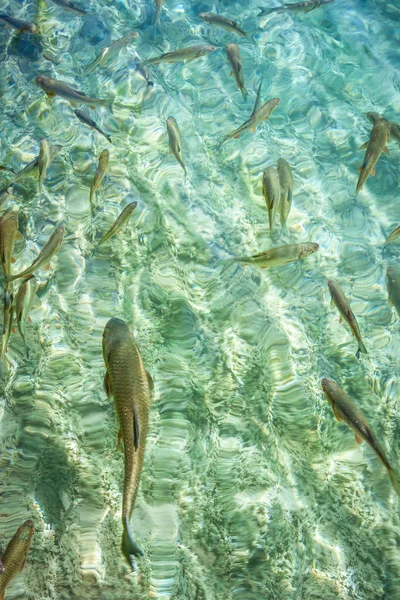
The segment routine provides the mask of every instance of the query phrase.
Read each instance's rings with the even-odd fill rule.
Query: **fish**
[[[85,104],[94,109],[98,106],[102,106],[110,108],[112,110],[113,99],[109,98],[104,99],[92,98],[77,90],[71,87],[65,82],[54,79],[54,78],[43,75],[37,75],[35,81],[45,92],[49,96],[59,96],[67,100],[74,106],[81,104]]]
[[[87,14],[87,11],[77,6],[68,0],[52,0],[53,3],[61,7],[75,12],[81,15],[83,15]]]
[[[262,184],[262,192],[267,206],[270,232],[272,229],[276,213],[280,205],[281,195],[281,190],[279,178],[277,170],[273,167],[268,167],[263,171]]]
[[[13,275],[9,274],[6,275],[6,280],[12,281],[32,274],[43,266],[46,267],[51,259],[60,249],[64,236],[64,226],[58,226],[54,231],[45,245],[37,257],[30,266],[21,272]]]
[[[17,321],[18,329],[24,343],[28,358],[29,356],[29,349],[26,340],[25,332],[26,322],[29,318],[29,314],[35,299],[39,284],[36,278],[32,274],[28,279],[23,282],[20,287],[17,294],[15,306],[15,312]]]
[[[106,149],[101,152],[99,157],[97,170],[90,188],[90,199],[91,213],[93,217],[94,211],[94,206],[93,202],[95,193],[99,188],[101,184],[102,179],[103,179],[109,164],[109,151]]]
[[[4,571],[0,573],[0,600],[4,600],[5,592],[6,588],[16,574],[22,571],[25,565],[26,559],[31,543],[32,537],[34,533],[34,525],[33,520],[29,519],[20,526],[15,534],[8,544],[2,559]]]
[[[243,265],[255,265],[264,268],[279,266],[305,258],[314,253],[319,249],[319,245],[317,243],[309,242],[299,243],[272,248],[255,255],[235,258],[230,258],[223,261],[226,265],[222,272],[224,272],[231,264],[239,262]]]
[[[400,271],[399,267],[393,266],[389,266],[387,269],[387,280],[388,296],[389,304],[392,304],[400,318]]]
[[[113,396],[116,410],[119,419],[120,427],[118,437],[118,450],[122,439],[124,443],[124,458],[125,468],[122,513],[123,534],[121,548],[124,555],[129,565],[134,566],[129,556],[142,556],[143,552],[134,541],[131,534],[129,523],[134,506],[139,485],[143,463],[148,427],[151,394],[153,389],[153,381],[145,369],[141,356],[133,335],[125,322],[118,318],[111,318],[106,324],[103,334],[103,356],[106,368],[104,386],[108,397]]]
[[[78,109],[74,109],[74,113],[80,121],[95,130],[106,138],[109,143],[113,143],[112,142],[111,136],[102,130],[98,124],[92,119],[82,111]]]
[[[280,103],[280,98],[272,98],[263,105],[255,112],[253,112],[249,119],[241,126],[225,136],[222,141],[226,141],[227,139],[232,138],[236,139],[240,137],[244,132],[250,129],[255,131],[258,125],[262,122],[268,120],[271,114]]]
[[[292,204],[292,194],[294,183],[293,175],[290,166],[286,160],[280,157],[277,162],[277,169],[280,183],[281,191],[280,216],[281,226],[285,226]]]
[[[241,36],[246,36],[246,32],[239,27],[236,22],[230,19],[223,16],[212,13],[207,12],[203,12],[198,15],[201,19],[210,24],[216,26],[220,27],[226,30],[226,31],[235,33]]]
[[[252,118],[258,111],[260,107],[261,101],[261,95],[263,80],[263,78],[261,78],[260,81],[257,91],[256,98],[253,110],[250,118]]]
[[[269,8],[259,7],[261,12],[257,16],[262,16],[277,12],[277,13],[285,11],[302,12],[309,12],[326,4],[333,2],[335,0],[305,0],[305,1],[293,3],[285,4],[279,7],[273,7]]]
[[[133,201],[126,206],[117,218],[114,223],[108,231],[98,243],[94,248],[93,252],[101,245],[110,239],[116,232],[120,230],[125,223],[126,223],[137,206],[137,202]]]
[[[39,186],[39,193],[42,193],[42,188],[43,182],[46,176],[47,169],[51,163],[51,155],[50,146],[46,139],[42,139],[40,143],[40,148],[38,165],[39,169],[39,180],[38,178]]]
[[[233,43],[229,43],[226,47],[227,58],[232,68],[231,72],[234,76],[238,87],[240,90],[245,101],[247,100],[248,93],[244,85],[244,81],[243,76],[241,60],[239,47]]]
[[[389,120],[390,128],[390,140],[395,140],[400,143],[400,127],[397,123],[391,122]],[[378,120],[383,118],[379,113],[373,112],[367,112],[366,115],[369,120],[372,124],[375,124]]]
[[[13,293],[6,289],[4,294],[3,307],[3,326],[0,349],[0,370],[1,376],[3,373],[3,369],[5,356],[7,349],[9,338],[11,334],[12,328],[14,309],[14,298]]]
[[[34,24],[14,17],[10,15],[4,13],[0,13],[0,21],[3,21],[7,25],[17,30],[22,31],[26,31],[30,33],[38,33],[38,27]]]
[[[150,73],[148,68],[142,64],[141,58],[137,58],[131,63],[136,71],[144,78],[147,83],[147,86],[150,87],[154,86],[154,82],[151,79]]]
[[[366,354],[368,353],[364,344],[361,338],[361,335],[358,323],[355,316],[350,307],[349,302],[339,284],[332,280],[328,280],[328,287],[331,295],[332,301],[336,306],[342,318],[347,322],[358,343],[358,349],[356,353],[356,357],[359,358],[361,353]]]
[[[18,229],[18,212],[11,210],[7,210],[0,216],[0,256],[4,275],[10,275],[10,266],[12,259],[13,250],[15,241],[23,239],[22,235]]]
[[[181,137],[179,128],[175,118],[170,116],[166,121],[170,152],[173,154],[184,171],[186,176],[186,169],[182,158]]]
[[[130,31],[129,33],[115,41],[111,43],[108,47],[104,48],[100,54],[86,67],[85,72],[91,72],[98,66],[105,66],[106,63],[113,58],[119,53],[121,49],[125,47],[135,38],[139,37],[139,33],[136,31]]]
[[[7,185],[0,190],[0,196],[6,192],[11,186],[29,175],[36,176],[39,170],[39,155],[29,163],[21,170],[15,174],[13,178],[9,181]],[[51,145],[50,150],[51,162],[57,154],[61,151],[62,147],[61,145]]]
[[[386,145],[389,139],[390,133],[390,123],[385,119],[379,119],[373,126],[369,141],[362,145],[360,149],[366,148],[364,160],[362,166],[357,170],[360,172],[356,188],[356,194],[360,191],[370,174],[375,175],[375,166],[383,152],[389,155],[389,151]]]
[[[388,460],[382,447],[377,440],[373,431],[367,421],[364,415],[344,391],[334,380],[324,377],[321,381],[321,385],[329,403],[332,407],[335,416],[338,421],[345,421],[355,434],[355,439],[358,444],[365,440],[374,451],[387,470],[393,487],[398,495],[400,495],[400,481],[398,476],[392,468]]]
[[[400,225],[399,225],[390,233],[385,242],[386,244],[394,241],[400,234]]]
[[[158,23],[160,18],[161,14],[162,7],[164,3],[164,0],[156,0],[156,9],[155,22]]]
[[[142,65],[154,64],[155,65],[162,63],[171,63],[183,61],[190,61],[215,51],[217,47],[210,44],[200,44],[165,53],[157,57],[155,57],[142,61]]]

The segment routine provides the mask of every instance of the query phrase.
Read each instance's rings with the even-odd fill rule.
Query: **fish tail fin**
[[[258,13],[257,17],[268,15],[272,13],[277,11],[277,8],[273,8],[257,7],[260,9],[260,13]]]
[[[108,98],[101,100],[100,105],[109,109],[112,114],[113,114],[113,106],[115,98],[114,97],[112,98]]]
[[[229,258],[220,261],[222,264],[223,265],[220,273],[221,275],[227,271],[235,262],[237,262],[235,258]]]
[[[368,354],[368,353],[365,346],[362,341],[359,341],[359,344],[358,349],[356,353],[356,357],[359,358],[361,353],[364,354]]]
[[[242,87],[241,90],[242,95],[244,100],[246,101],[248,96],[248,93],[245,87]]]
[[[400,480],[399,476],[393,469],[389,468],[388,470],[391,482],[393,487],[397,494],[398,495],[400,496]]]
[[[139,557],[143,556],[143,552],[133,540],[130,531],[127,517],[123,517],[123,532],[121,548],[124,555],[129,565],[134,569],[134,564],[130,557],[131,556]]]

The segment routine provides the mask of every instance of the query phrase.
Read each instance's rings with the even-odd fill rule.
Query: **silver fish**
[[[305,1],[288,4],[284,4],[283,6],[279,7],[275,7],[269,8],[259,7],[261,12],[257,16],[262,16],[277,12],[277,13],[285,11],[302,12],[309,12],[326,4],[333,2],[335,0],[305,0]]]
[[[168,117],[166,121],[168,137],[169,139],[169,148],[171,153],[173,153],[178,162],[184,170],[186,176],[186,169],[182,159],[182,155],[181,138],[180,131],[177,123],[174,117]]]
[[[209,44],[200,44],[165,53],[157,57],[154,57],[141,62],[143,65],[152,64],[156,65],[162,63],[171,63],[183,61],[190,61],[205,55],[216,50],[216,46]]]
[[[26,322],[29,318],[29,314],[35,299],[39,284],[36,278],[33,275],[22,283],[17,293],[15,310],[18,328],[26,349],[27,355],[30,356],[25,334]]]
[[[332,301],[336,306],[341,316],[348,324],[358,343],[358,349],[356,355],[359,359],[360,353],[367,354],[366,348],[361,338],[361,335],[358,323],[355,316],[350,307],[349,302],[340,286],[334,280],[328,280],[328,285],[332,300]]]
[[[74,113],[81,122],[95,130],[106,138],[109,143],[113,143],[112,142],[111,136],[102,130],[100,126],[92,119],[86,114],[82,111],[78,109],[74,109]]]
[[[101,53],[97,56],[93,62],[89,64],[85,71],[86,72],[91,72],[98,66],[103,66],[118,54],[122,48],[126,47],[133,39],[138,37],[139,33],[136,31],[132,31],[127,34],[119,39],[111,43],[109,47],[104,48]]]
[[[277,170],[273,167],[268,167],[263,171],[262,184],[262,193],[267,205],[270,231],[272,231],[276,213],[280,205],[281,197],[281,188]]]
[[[77,90],[71,87],[66,83],[44,75],[40,75],[35,78],[36,83],[43,89],[48,96],[59,96],[69,101],[73,105],[85,104],[88,105],[94,109],[98,106],[104,106],[112,109],[113,98],[104,99],[92,98]]]
[[[0,190],[0,196],[6,192],[13,184],[30,175],[35,177],[38,173],[39,169],[39,155],[25,166],[22,170],[16,173],[13,178],[9,181],[7,185]],[[57,154],[61,151],[62,147],[61,145],[51,145],[50,150],[51,162]]]
[[[202,12],[204,13],[199,13],[199,17],[209,24],[220,27],[226,30],[226,31],[235,33],[241,36],[246,36],[246,32],[239,27],[236,22],[230,19],[223,16],[212,13],[206,12]]]
[[[236,139],[240,137],[244,132],[250,129],[255,131],[258,125],[262,122],[268,120],[271,114],[280,103],[280,98],[272,98],[259,108],[255,113],[253,112],[249,119],[241,126],[225,136],[222,141],[226,141],[227,139],[232,138]]]
[[[90,189],[90,199],[91,213],[93,217],[94,211],[94,206],[93,201],[95,193],[99,188],[106,172],[109,162],[109,151],[106,149],[101,152],[99,157],[98,166],[97,170]]]
[[[231,74],[233,73],[238,87],[240,90],[245,101],[247,100],[247,91],[244,85],[242,66],[239,47],[233,43],[229,43],[226,47],[227,58],[230,64],[232,69]]]
[[[281,196],[280,213],[281,225],[284,226],[285,225],[291,208],[292,202],[292,194],[294,183],[292,172],[290,166],[286,160],[282,158],[279,158],[277,164],[277,170],[278,172],[281,190]]]
[[[39,169],[39,193],[43,192],[42,191],[42,187],[44,179],[45,179],[47,170],[52,161],[50,146],[46,139],[42,139],[40,143],[40,148],[38,165]]]

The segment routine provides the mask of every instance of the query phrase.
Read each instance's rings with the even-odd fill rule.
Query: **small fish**
[[[391,122],[389,122],[390,126],[390,138],[391,140],[395,140],[400,143],[400,127],[397,123]],[[369,120],[372,124],[374,124],[379,120],[383,118],[379,113],[373,112],[367,112],[366,115]]]
[[[268,120],[271,114],[280,103],[280,98],[272,98],[259,108],[255,113],[253,112],[249,119],[245,123],[235,130],[228,134],[223,138],[223,142],[230,138],[238,139],[244,132],[250,129],[255,131],[258,125],[262,122]]]
[[[66,83],[44,75],[38,75],[35,79],[36,83],[43,89],[48,96],[59,96],[69,101],[74,106],[81,104],[85,104],[94,109],[98,106],[103,106],[108,107],[112,110],[113,99],[99,99],[90,97],[79,91],[71,87]]]
[[[332,300],[332,301],[336,306],[342,318],[347,322],[358,343],[358,349],[356,355],[358,359],[361,353],[367,354],[367,351],[363,342],[362,342],[360,330],[355,316],[350,307],[349,302],[339,285],[334,280],[328,280],[328,285]]]
[[[270,8],[259,7],[261,12],[257,16],[262,16],[277,12],[277,13],[289,10],[295,12],[309,12],[326,4],[333,2],[335,0],[308,0],[289,4],[284,4],[283,6]]]
[[[113,143],[110,135],[103,131],[97,123],[86,114],[82,111],[78,109],[74,109],[74,113],[78,118],[81,122],[87,125],[105,137],[109,143]]]
[[[268,167],[263,171],[262,184],[262,192],[267,206],[270,232],[272,230],[276,213],[280,205],[281,197],[281,189],[278,172],[274,167]]]
[[[186,176],[186,170],[185,166],[183,162],[182,156],[181,137],[179,128],[175,118],[170,116],[166,121],[170,152],[173,153],[178,162],[181,166],[184,172]]]
[[[4,600],[5,592],[6,588],[16,574],[22,571],[25,565],[26,557],[30,547],[32,537],[34,533],[34,523],[30,518],[20,526],[15,534],[8,544],[4,554],[2,558],[3,570],[0,574],[0,600]]]
[[[386,244],[394,241],[400,234],[400,225],[399,225],[390,233],[385,242]]]
[[[263,80],[263,78],[261,78],[260,81],[257,91],[256,99],[252,113],[250,118],[251,118],[257,113],[260,108],[261,100],[261,95]]]
[[[25,334],[26,322],[29,318],[29,314],[35,299],[39,284],[36,278],[33,275],[22,283],[17,293],[15,310],[18,328],[26,349],[27,355],[29,358],[29,351]]]
[[[63,8],[76,12],[81,15],[83,15],[87,14],[87,11],[77,6],[68,0],[52,0],[54,4],[55,4]]]
[[[95,193],[99,188],[106,172],[109,162],[109,151],[106,149],[101,152],[99,157],[97,170],[90,189],[90,199],[91,213],[93,217],[94,211],[94,206],[93,202]]]
[[[35,176],[38,174],[39,168],[39,155],[25,166],[21,171],[17,172],[13,178],[9,181],[7,185],[0,190],[0,196],[6,192],[13,184],[28,176],[28,175]],[[58,145],[50,145],[51,162],[57,154],[62,150],[62,146]]]
[[[24,238],[18,229],[18,214],[16,211],[8,210],[0,216],[0,256],[4,275],[10,275],[10,265],[12,261],[12,257],[15,241]]]
[[[148,426],[151,392],[153,388],[153,383],[151,377],[145,370],[140,353],[133,336],[127,324],[118,318],[112,318],[106,324],[103,335],[103,354],[106,370],[104,385],[108,397],[113,396],[116,409],[120,424],[118,439],[118,450],[122,439],[124,443],[124,456],[125,468],[122,513],[123,532],[122,543],[122,551],[128,563],[133,566],[130,556],[142,556],[143,552],[132,539],[129,523],[138,490],[143,463]]]
[[[6,280],[13,281],[19,278],[31,275],[43,266],[46,267],[53,256],[57,253],[61,246],[64,236],[64,226],[58,226],[50,237],[48,241],[32,264],[23,271],[14,275],[6,275]]]
[[[202,12],[204,13],[199,13],[199,17],[209,24],[220,27],[224,29],[229,32],[233,32],[241,36],[246,36],[246,32],[239,27],[236,22],[230,19],[223,16],[212,13],[206,12]]]
[[[112,226],[99,242],[94,249],[93,252],[101,245],[107,241],[118,231],[119,231],[128,220],[133,212],[137,206],[137,202],[135,201],[127,205],[120,214]]]
[[[118,54],[122,48],[126,47],[133,39],[139,37],[139,33],[136,31],[132,31],[127,34],[119,39],[111,43],[109,47],[104,48],[101,53],[97,56],[93,62],[89,64],[85,71],[86,72],[91,72],[98,66],[103,66]]]
[[[400,481],[397,475],[392,468],[388,460],[382,447],[378,442],[373,432],[364,415],[339,385],[333,380],[324,377],[321,381],[321,385],[329,403],[332,407],[335,416],[338,421],[345,421],[355,434],[355,439],[359,445],[363,440],[369,444],[388,471],[392,484],[397,494],[400,495]]]
[[[51,153],[50,146],[46,139],[42,139],[40,143],[39,162],[38,161],[39,173],[39,192],[41,195],[43,182],[46,176],[47,169],[51,163]]]
[[[392,304],[395,308],[400,317],[400,271],[399,267],[389,266],[387,269],[387,285],[389,297],[389,304]]]
[[[0,369],[1,375],[3,372],[3,368],[5,356],[7,349],[9,338],[11,334],[12,328],[14,309],[14,297],[12,293],[6,288],[4,295],[3,306],[3,326],[1,342],[0,351]]]
[[[318,243],[306,242],[276,247],[272,248],[268,250],[252,256],[225,259],[226,267],[222,270],[225,271],[227,267],[236,262],[238,262],[244,265],[254,265],[266,268],[283,265],[292,262],[305,258],[314,253],[319,249]]]
[[[239,47],[233,43],[229,43],[226,47],[227,58],[232,68],[231,72],[234,76],[238,87],[240,90],[245,101],[247,100],[247,91],[244,85],[244,81],[243,76],[241,60]]]
[[[22,20],[11,16],[4,13],[0,13],[0,21],[3,21],[7,25],[17,30],[22,31],[26,31],[32,33],[38,33],[38,28],[35,24],[28,22]]]
[[[171,63],[183,61],[190,61],[203,56],[207,54],[216,50],[217,48],[216,46],[209,44],[201,44],[188,47],[165,53],[160,56],[151,58],[141,62],[143,65],[152,64],[156,65],[164,62],[167,63]]]
[[[389,151],[386,145],[390,136],[390,123],[385,119],[379,119],[373,126],[369,141],[362,145],[360,149],[367,148],[362,166],[358,170],[360,174],[358,180],[356,188],[356,194],[360,191],[370,174],[375,175],[375,166],[383,152],[389,155]]]
[[[160,18],[161,14],[162,7],[164,3],[164,0],[156,0],[156,9],[155,22],[158,23]]]
[[[291,208],[292,202],[292,194],[294,183],[292,172],[290,166],[286,160],[280,157],[277,162],[277,169],[279,177],[281,191],[280,218],[282,227],[285,225]]]

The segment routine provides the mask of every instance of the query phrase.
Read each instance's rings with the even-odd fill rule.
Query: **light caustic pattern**
[[[372,130],[364,112],[374,110],[394,121],[400,112],[398,62],[400,8],[394,3],[339,0],[307,14],[281,13],[257,20],[258,3],[165,1],[158,29],[154,28],[153,2],[85,2],[89,15],[81,17],[50,3],[7,3],[1,10],[41,24],[43,45],[61,60],[50,63],[28,35],[1,29],[2,132],[1,163],[18,169],[36,156],[41,138],[64,147],[48,170],[41,198],[33,177],[17,184],[7,206],[16,206],[26,243],[17,245],[14,272],[28,265],[59,222],[65,224],[66,238],[50,273],[42,272],[41,308],[32,310],[33,324],[27,325],[28,361],[19,335],[12,334],[9,346],[10,375],[0,401],[1,531],[3,547],[24,520],[34,518],[35,532],[25,571],[7,589],[7,600],[116,599],[227,600],[400,599],[399,505],[385,470],[368,447],[356,445],[351,431],[336,421],[318,383],[323,376],[335,378],[365,411],[395,466],[400,465],[399,394],[399,331],[397,315],[387,303],[385,272],[399,257],[395,244],[384,250],[384,238],[400,221],[398,197],[399,149],[394,141],[359,195],[354,191],[364,152],[358,149]],[[156,388],[140,490],[132,519],[132,531],[145,554],[131,575],[120,552],[123,457],[116,450],[118,426],[114,408],[103,391],[102,331],[107,320],[115,315],[130,323]],[[113,114],[103,107],[90,114],[113,139],[113,145],[77,120],[70,105],[60,98],[48,102],[33,80],[39,71],[66,81],[93,97],[115,97]],[[261,192],[261,172],[282,157],[289,161],[295,177],[294,204],[285,229],[269,233],[267,211]],[[320,251],[302,262],[268,270],[235,265],[221,274],[220,259],[253,254],[276,244],[317,241]],[[150,67],[154,87],[149,88],[135,68],[136,51],[142,59],[201,41],[218,45],[217,51],[193,62]],[[356,360],[357,344],[330,304],[328,278],[336,279],[352,302],[369,354]],[[221,138],[250,117],[260,77],[264,77],[262,101],[279,96],[281,103],[266,124],[220,146]],[[104,47],[134,27],[141,35],[110,64],[85,75],[84,69]],[[125,205],[136,199],[139,205],[125,229],[91,257],[92,241],[101,237]],[[240,45],[248,102],[243,99],[230,73],[224,46],[232,41]],[[196,15],[205,10],[228,15],[250,34],[243,39],[202,22]],[[167,147],[165,119],[174,115],[180,127],[187,178]],[[96,198],[94,219],[90,217],[89,190],[101,150],[110,149],[110,165]]]

